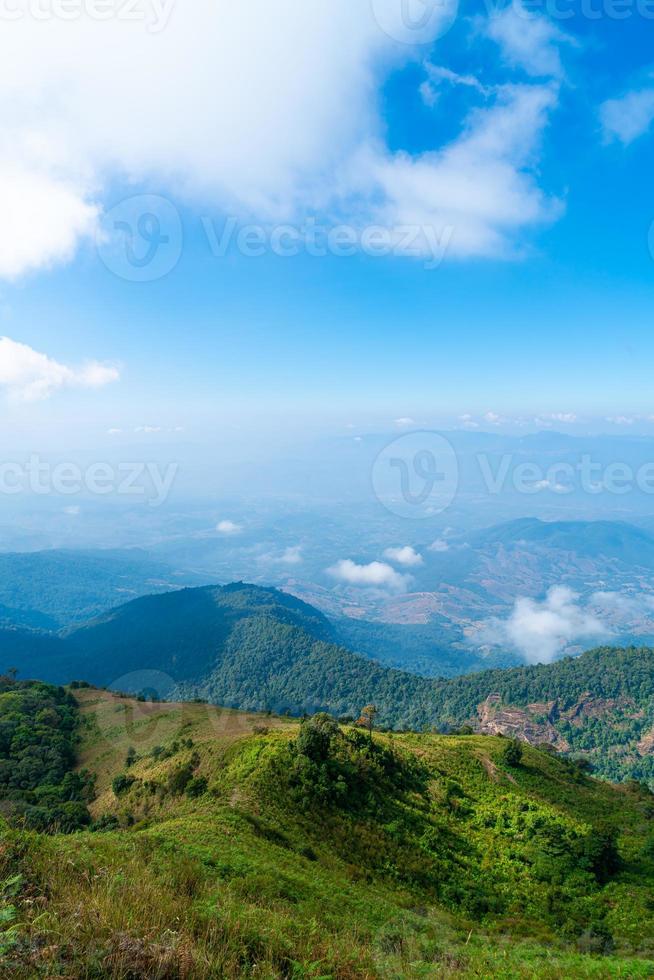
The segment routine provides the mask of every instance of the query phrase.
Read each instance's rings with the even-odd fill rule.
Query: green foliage
[[[654,972],[654,914],[650,906],[654,869],[649,790],[636,783],[619,790],[580,774],[574,764],[524,744],[521,765],[507,770],[503,756],[508,740],[486,737],[367,733],[323,714],[255,733],[245,723],[236,739],[219,735],[210,725],[191,747],[177,735],[178,751],[155,761],[144,752],[132,771],[129,802],[102,794],[103,812],[89,832],[70,838],[1,831],[0,877],[20,873],[30,885],[11,900],[21,930],[10,954],[16,980],[42,975],[240,979],[245,976],[287,980],[291,977],[418,980],[432,976],[476,978],[648,977]],[[47,915],[41,918],[41,895],[47,895]],[[122,746],[115,759],[121,766],[126,752]]]
[[[195,799],[205,794],[208,788],[208,779],[204,776],[199,776],[191,778],[186,784],[185,789],[186,794],[190,799]]]
[[[17,921],[18,913],[16,906],[10,901],[19,894],[24,882],[23,875],[17,874],[0,882],[0,960],[5,958],[14,950],[18,943],[20,934],[20,925]]]
[[[175,769],[170,775],[168,781],[168,791],[174,795],[180,795],[186,791],[193,779],[193,768],[192,764],[188,763]]]
[[[339,635],[322,614],[296,598],[277,591],[237,583],[230,586],[189,589],[137,599],[92,622],[57,637],[26,630],[13,631],[2,648],[6,664],[16,661],[31,671],[46,662],[48,671],[67,681],[72,673],[106,685],[118,674],[151,668],[176,679],[158,696],[202,701],[235,708],[298,715],[323,711],[338,717],[357,718],[361,706],[373,702],[379,711],[374,724],[379,729],[430,731],[461,731],[479,726],[478,706],[494,693],[501,708],[555,702],[549,718],[537,707],[530,721],[548,726],[543,735],[569,747],[572,757],[585,756],[600,776],[615,780],[630,778],[654,784],[654,752],[640,751],[637,744],[654,730],[654,650],[603,648],[552,664],[497,670],[448,679],[424,677],[393,669],[357,655],[334,641]],[[589,696],[596,706],[582,711]]]
[[[372,740],[357,729],[343,731],[335,719],[324,713],[320,713],[302,722],[297,738],[284,747],[274,761],[275,779],[280,786],[285,786],[291,799],[304,812],[325,808],[354,813],[383,809],[388,801],[398,794],[423,791],[427,778],[427,771],[413,755],[400,754],[389,747]]]
[[[518,739],[510,739],[505,746],[502,755],[503,760],[506,765],[510,767],[516,767],[520,765],[523,755],[523,745]]]
[[[126,794],[135,782],[135,777],[123,773],[116,775],[112,781],[112,789],[116,797]]]
[[[79,721],[77,701],[63,689],[38,682],[20,681],[6,676],[0,679],[0,799],[3,803],[3,812],[13,820],[24,821],[28,827],[41,831],[56,829],[62,832],[71,832],[89,823],[90,819],[86,804],[93,794],[93,781],[89,774],[73,772]]]

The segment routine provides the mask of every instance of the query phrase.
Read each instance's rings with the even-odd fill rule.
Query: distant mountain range
[[[420,526],[410,539],[390,539],[380,525],[364,548],[358,528],[323,527],[320,544],[304,546],[289,565],[278,559],[283,550],[260,555],[253,538],[246,535],[225,539],[218,534],[180,541],[172,551],[166,548],[155,554],[136,549],[99,551],[52,551],[24,554],[0,554],[0,625],[55,631],[87,622],[134,598],[241,578],[265,586],[275,585],[324,612],[335,626],[334,641],[389,666],[434,677],[522,664],[522,654],[501,636],[497,643],[489,635],[488,624],[508,619],[519,597],[542,600],[552,586],[565,585],[579,594],[581,603],[592,601],[598,608],[593,611],[606,626],[606,635],[619,644],[654,644],[654,534],[621,521],[544,521],[528,517],[465,534],[446,530],[434,541],[434,531]],[[334,581],[325,570],[337,557],[348,557],[360,564],[383,559],[384,549],[391,544],[411,544],[423,562],[398,570],[407,577],[405,590],[375,589]],[[573,638],[561,653],[580,653],[585,643]],[[334,539],[327,550],[325,536]]]
[[[84,551],[53,550],[25,553],[0,553],[0,623],[55,630],[77,622],[83,622],[107,610],[138,596],[171,591],[186,585],[202,584],[206,579],[191,572],[179,571],[139,549]]]

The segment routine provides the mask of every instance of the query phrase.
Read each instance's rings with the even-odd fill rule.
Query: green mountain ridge
[[[548,665],[492,670],[448,679],[428,678],[383,666],[336,643],[331,623],[313,607],[283,592],[237,583],[230,586],[189,589],[137,599],[90,623],[55,636],[32,631],[0,630],[1,667],[62,684],[78,679],[135,693],[154,691],[159,697],[201,700],[240,709],[295,714],[325,710],[336,716],[355,716],[365,703],[377,704],[380,724],[397,729],[449,731],[467,724],[476,730],[512,735],[535,744],[549,742],[565,753],[588,755],[599,774],[612,779],[637,778],[654,782],[654,651],[649,648],[603,648]]]
[[[640,784],[618,787],[593,779],[576,765],[530,746],[517,753],[513,742],[493,736],[371,733],[319,714],[303,721],[245,714],[201,704],[144,704],[126,696],[87,687],[70,690],[0,678],[0,976],[20,980],[61,976],[103,980],[255,980],[419,980],[426,977],[513,980],[650,977],[654,971],[654,795]]]

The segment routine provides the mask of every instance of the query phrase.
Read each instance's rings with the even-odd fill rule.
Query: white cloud
[[[216,531],[225,536],[234,536],[239,534],[243,531],[243,526],[230,520],[221,520],[216,526]]]
[[[103,184],[115,176],[135,181],[153,178],[159,186],[241,212],[279,220],[306,202],[319,203],[327,185],[325,179],[360,140],[373,131],[375,122],[374,83],[382,54],[397,50],[377,23],[368,5],[336,0],[328,4],[278,0],[253,6],[224,0],[196,0],[192,5],[165,3],[169,26],[110,18],[105,20],[21,17],[0,35],[0,274],[12,278],[28,270],[70,257],[80,239],[93,231]],[[171,66],[184,65],[184,84]],[[156,9],[137,0],[136,11]],[[246,70],[247,83],[234,84]]]
[[[271,221],[286,220],[312,210],[343,221],[389,225],[422,224],[446,235],[447,253],[457,257],[512,255],[518,233],[554,216],[556,211],[539,191],[531,164],[556,94],[541,86],[506,88],[493,106],[468,117],[460,136],[437,153],[415,156],[392,154],[379,138],[378,93],[389,71],[415,52],[395,43],[380,27],[369,4],[335,0],[328,4],[279,0],[255,6],[223,0],[197,0],[192,4],[166,4],[169,26],[136,21],[22,17],[0,35],[0,276],[14,278],[27,271],[70,258],[79,242],[94,231],[100,203],[117,179],[138,188],[145,181],[174,196],[237,215]],[[449,81],[475,88],[473,76],[457,76]],[[171,65],[184,65],[183,85]],[[448,70],[432,66],[432,74],[446,76]],[[234,84],[246,70],[247,84]],[[156,8],[137,2],[137,10]]]
[[[548,85],[510,85],[502,88],[492,106],[473,110],[467,117],[461,135],[439,151],[414,156],[404,153],[390,154],[378,147],[370,147],[359,156],[349,175],[350,183],[370,199],[368,210],[370,219],[388,228],[415,229],[410,241],[398,233],[397,249],[407,254],[424,256],[433,268],[444,258],[492,257],[507,259],[515,256],[514,240],[518,233],[555,219],[561,211],[561,205],[544,197],[532,173],[540,141],[549,120],[549,113],[557,103],[557,89]]]
[[[410,577],[399,573],[386,563],[375,561],[365,565],[360,565],[349,559],[341,559],[333,566],[327,569],[327,574],[339,581],[349,585],[364,586],[391,590],[397,592],[403,592],[407,589]]]
[[[92,361],[75,368],[65,365],[26,345],[6,337],[0,337],[0,388],[4,388],[11,398],[26,401],[37,401],[47,398],[58,390],[72,387],[97,388],[118,380],[120,372],[114,367]]]
[[[389,547],[383,552],[384,557],[398,564],[409,567],[418,566],[424,563],[423,557],[411,546],[405,546],[401,547]]]
[[[600,116],[604,137],[607,142],[618,140],[626,146],[649,130],[654,120],[654,87],[646,87],[638,90],[631,91],[622,97],[605,101],[600,108]]]
[[[64,508],[64,513],[68,516],[79,516],[81,512],[81,507],[76,505],[72,505]]]
[[[519,652],[528,663],[550,663],[572,643],[598,641],[610,635],[610,631],[593,610],[581,606],[578,595],[567,587],[557,586],[551,588],[542,602],[524,597],[516,599],[513,611],[507,620],[493,619],[481,636],[495,645],[508,645]]]
[[[68,179],[62,179],[47,172],[38,172],[35,163],[24,169],[16,161],[0,166],[0,278],[14,280],[24,273],[70,259],[74,254],[78,241],[93,234],[98,214],[98,206],[84,199],[84,191]]]
[[[507,62],[513,66],[521,68],[528,74],[534,77],[561,77],[563,73],[559,49],[560,44],[575,44],[574,39],[564,33],[546,17],[534,14],[519,2],[513,2],[489,18],[486,25],[486,35],[498,44]]]
[[[431,107],[436,104],[440,96],[440,91],[443,85],[448,84],[452,86],[461,86],[473,89],[485,96],[489,92],[474,75],[461,75],[444,66],[435,65],[427,61],[424,66],[428,79],[421,84],[420,89],[421,96],[426,104]]]
[[[394,420],[394,424],[398,427],[402,428],[405,427],[411,427],[417,425],[414,419],[410,417],[402,417]]]
[[[442,538],[438,538],[429,546],[428,550],[433,552],[440,553],[444,553],[450,549],[450,544]]]

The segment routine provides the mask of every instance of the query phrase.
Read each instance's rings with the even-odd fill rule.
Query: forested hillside
[[[79,736],[79,714],[78,703],[69,691],[39,682],[23,682],[6,675],[0,678],[0,813],[12,821],[34,829],[72,831],[91,822],[86,804],[92,792],[92,781],[87,774],[74,772]]]
[[[398,729],[446,731],[466,725],[478,730],[508,734],[534,742],[550,742],[564,753],[587,754],[600,774],[614,779],[634,777],[654,781],[654,653],[650,648],[601,649],[548,665],[495,670],[447,679],[434,679],[388,668],[335,643],[333,626],[318,610],[283,592],[237,583],[231,586],[190,589],[135,600],[88,624],[55,636],[27,630],[0,630],[0,667],[61,684],[76,679],[166,698],[197,699],[242,709],[297,714],[325,710],[337,716],[354,716],[366,702],[377,705],[379,724]]]

